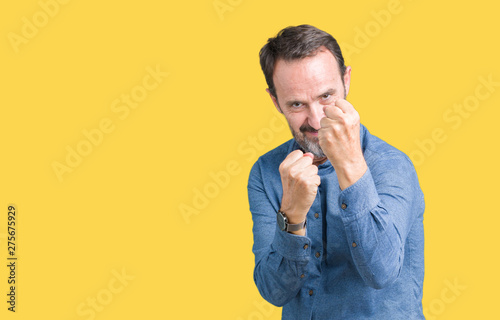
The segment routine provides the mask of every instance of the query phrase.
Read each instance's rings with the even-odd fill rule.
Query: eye
[[[290,105],[294,108],[298,108],[303,105],[301,104],[303,103],[298,102],[295,102]]]
[[[325,94],[321,97],[325,100],[326,100],[330,98],[331,96],[331,94]]]

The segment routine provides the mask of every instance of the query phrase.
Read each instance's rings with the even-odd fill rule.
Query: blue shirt
[[[360,320],[364,319],[405,320],[424,319],[421,305],[424,273],[424,236],[423,223],[424,199],[413,164],[405,154],[370,133],[362,124],[360,130],[361,145],[368,169],[360,179],[344,190],[340,189],[335,171],[329,160],[318,166],[321,181],[316,198],[307,215],[306,237],[281,231],[277,226],[276,213],[279,209],[283,193],[279,169],[281,163],[290,152],[301,147],[292,139],[260,157],[251,170],[248,183],[248,194],[253,223],[255,265],[254,280],[261,295],[273,305],[283,306],[282,319],[349,319]]]

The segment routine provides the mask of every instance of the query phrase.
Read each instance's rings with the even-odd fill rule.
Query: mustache
[[[304,132],[309,132],[316,133],[319,131],[317,130],[312,127],[308,125],[303,125],[299,128],[300,132],[306,133]]]

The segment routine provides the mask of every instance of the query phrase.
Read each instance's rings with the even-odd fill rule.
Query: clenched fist
[[[306,215],[310,208],[316,197],[318,187],[321,182],[318,172],[318,167],[312,164],[314,156],[310,153],[304,153],[300,150],[295,150],[289,154],[281,164],[279,168],[283,189],[283,195],[280,210],[285,213],[288,219],[289,223],[294,224],[300,223],[306,219]],[[301,230],[296,234],[304,234],[305,230]]]
[[[367,166],[361,149],[360,138],[360,118],[358,113],[350,103],[344,99],[337,99],[334,105],[325,106],[323,109],[325,116],[320,122],[321,127],[318,131],[318,137],[321,148],[334,167],[336,171],[340,186],[342,190],[353,184],[366,172]]]

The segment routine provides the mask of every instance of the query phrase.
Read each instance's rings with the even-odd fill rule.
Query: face
[[[273,77],[277,98],[270,95],[277,109],[285,116],[295,139],[305,152],[310,152],[317,158],[325,157],[318,141],[318,131],[320,127],[320,120],[325,116],[322,108],[326,105],[333,105],[338,98],[344,99],[349,91],[351,68],[347,66],[345,74],[341,77],[336,59],[331,52],[321,46],[320,51],[314,56],[288,62],[281,59],[276,62]]]

